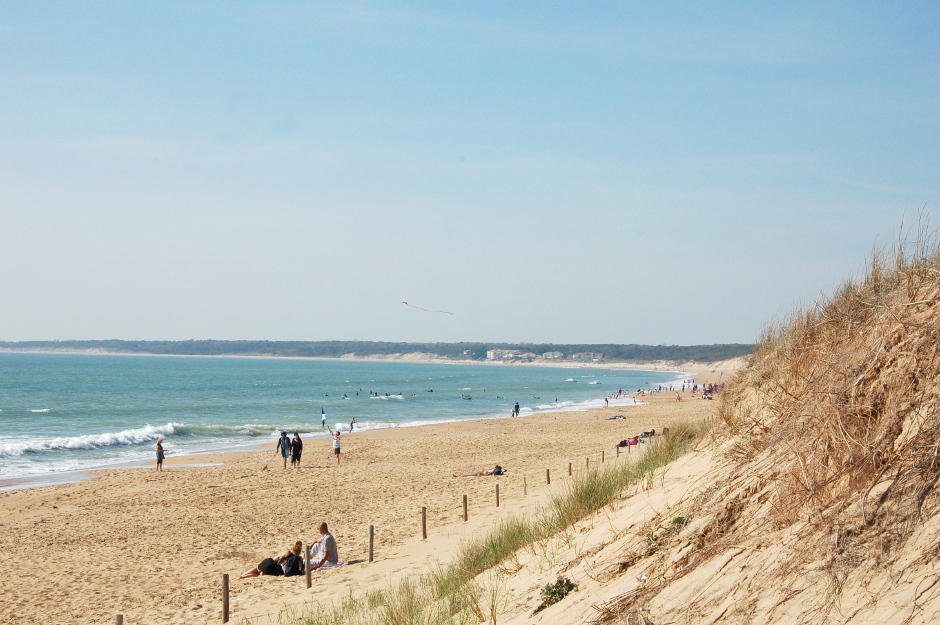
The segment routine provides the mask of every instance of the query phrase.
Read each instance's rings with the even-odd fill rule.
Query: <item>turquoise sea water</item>
[[[347,432],[351,418],[356,417],[356,430],[410,426],[439,422],[508,416],[516,401],[523,413],[574,410],[603,405],[603,398],[619,389],[629,390],[676,382],[679,373],[571,368],[363,361],[24,354],[0,353],[0,479],[8,483],[66,472],[152,461],[156,439],[161,436],[170,457],[201,452],[251,448],[276,440],[279,430],[299,431],[304,439],[326,436],[321,426],[321,410],[325,411],[328,423]]]

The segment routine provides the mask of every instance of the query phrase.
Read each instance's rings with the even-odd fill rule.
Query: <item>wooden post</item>
[[[604,463],[605,461],[605,451],[602,450],[601,459],[601,463]]]
[[[423,506],[421,509],[422,525],[422,535],[423,539],[427,539],[427,522],[426,507]]]
[[[465,493],[462,498],[463,512],[463,518],[464,522],[468,522],[468,498]]]
[[[589,469],[590,463],[590,457],[586,457],[586,469]]]
[[[569,476],[572,476],[572,463],[569,462],[569,466],[568,468],[569,472]]]
[[[115,625],[123,625],[123,615],[119,613],[116,613],[114,621]]]
[[[550,469],[546,469],[546,476],[547,484],[551,485],[550,484],[551,482],[550,479]]]
[[[229,574],[222,574],[222,623],[227,623],[229,620]]]
[[[310,559],[311,545],[307,544],[305,548],[305,565],[306,587],[307,589],[311,588],[312,584],[312,573],[310,563]]]
[[[526,477],[523,478],[524,482],[524,495],[528,496],[527,495],[527,484]]]
[[[369,529],[369,541],[368,552],[369,562],[373,562],[374,558],[374,526],[370,524]]]
[[[627,450],[628,448],[628,454],[632,452],[631,451],[632,445],[628,445]]]
[[[500,496],[499,485],[498,482],[495,486],[496,506],[497,507],[501,506],[500,505]]]
[[[616,448],[617,451],[616,452],[617,458],[619,458],[620,452],[620,448],[619,444]]]

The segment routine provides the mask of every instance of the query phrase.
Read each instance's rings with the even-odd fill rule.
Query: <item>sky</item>
[[[769,321],[835,287],[860,269],[874,245],[891,241],[902,227],[938,213],[940,194],[940,3],[639,3],[529,2],[19,2],[0,0],[0,340],[130,339],[147,340],[220,339],[440,341],[681,344],[752,342]],[[403,302],[455,314],[421,312]]]

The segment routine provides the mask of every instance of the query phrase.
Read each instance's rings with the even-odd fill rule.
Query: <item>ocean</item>
[[[202,357],[176,357],[0,353],[0,489],[70,480],[76,472],[111,467],[136,466],[153,461],[156,438],[163,437],[168,458],[207,452],[247,450],[276,441],[279,431],[300,432],[302,439],[326,437],[320,418],[325,412],[327,423],[346,432],[355,416],[355,431],[487,418],[506,418],[517,401],[522,413],[580,410],[604,405],[604,397],[622,389],[628,391],[681,382],[681,373],[576,368],[367,361]],[[612,405],[632,405],[632,400],[612,400]]]

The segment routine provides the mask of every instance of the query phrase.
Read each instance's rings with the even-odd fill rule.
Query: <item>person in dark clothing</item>
[[[303,443],[298,432],[294,432],[293,439],[290,443],[291,465],[292,467],[299,468],[300,464],[303,447]]]

